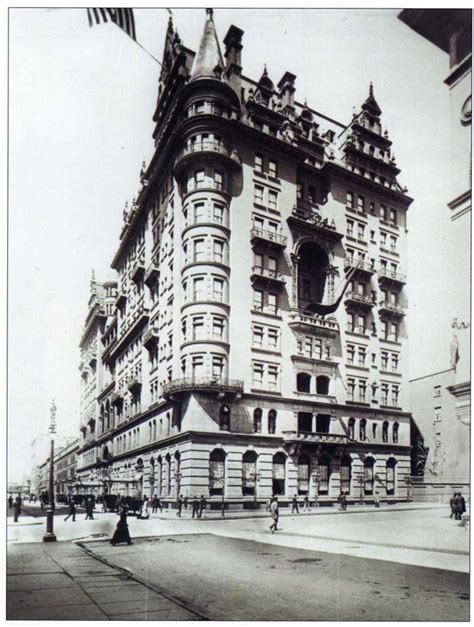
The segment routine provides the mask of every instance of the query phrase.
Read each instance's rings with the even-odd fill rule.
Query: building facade
[[[450,484],[454,482],[469,483],[470,399],[471,378],[470,367],[470,349],[471,267],[471,197],[472,161],[471,157],[472,87],[472,9],[404,9],[399,15],[400,20],[428,41],[448,54],[449,60],[449,70],[442,89],[448,89],[450,98],[451,170],[447,195],[450,199],[447,206],[451,216],[451,230],[440,238],[437,248],[438,254],[449,256],[453,283],[452,298],[442,305],[452,312],[452,326],[444,332],[451,337],[451,358],[446,360],[446,367],[451,367],[443,376],[440,384],[438,372],[410,381],[412,412],[429,449],[425,477],[427,481]],[[442,410],[438,401],[432,406],[433,391],[441,385],[444,400]],[[427,414],[427,407],[434,409],[431,415]],[[426,338],[430,342],[436,338]]]
[[[139,197],[124,212],[124,226],[112,264],[117,281],[91,284],[91,299],[81,346],[82,404],[78,472],[84,492],[159,496],[173,502],[178,494],[207,496],[213,506],[252,507],[276,493],[283,501],[296,494],[331,503],[343,489],[352,500],[406,500],[410,462],[410,415],[407,411],[406,257],[407,209],[412,201],[397,181],[399,171],[373,90],[348,124],[342,124],[295,100],[295,76],[287,71],[276,86],[265,69],[258,81],[242,75],[242,31],[233,25],[225,36],[223,56],[213,22],[212,10],[208,10],[198,53],[185,48],[170,20],[166,37],[153,136],[156,149],[152,162],[142,170]]]

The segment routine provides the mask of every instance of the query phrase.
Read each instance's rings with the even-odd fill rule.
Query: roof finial
[[[213,9],[211,8],[206,8],[206,15],[207,15],[209,20],[213,20]]]
[[[266,62],[265,61],[264,66],[263,75],[266,76],[268,75],[267,66]]]
[[[373,98],[374,97],[373,88],[373,84],[371,80],[369,90],[369,96]]]

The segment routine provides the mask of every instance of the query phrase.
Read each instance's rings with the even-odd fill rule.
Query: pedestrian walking
[[[466,503],[464,498],[461,493],[459,493],[459,497],[461,501],[461,515],[466,512]]]
[[[292,508],[291,513],[295,513],[299,514],[299,510],[298,501],[297,495],[295,494],[292,500]]]
[[[192,501],[192,518],[197,517],[199,517],[199,502],[196,496],[195,496]]]
[[[375,495],[374,500],[374,504],[375,508],[380,508],[380,499],[378,491]]]
[[[85,519],[88,520],[86,519],[94,520],[93,513],[94,506],[93,502],[91,498],[86,499],[85,507],[86,515]]]
[[[158,505],[158,500],[156,495],[154,495],[151,501],[151,509],[152,513],[157,513]]]
[[[270,512],[270,508],[273,500],[273,497],[270,497],[267,502],[266,505],[266,511],[269,512]]]
[[[201,495],[199,505],[199,513],[198,517],[200,518],[204,516],[205,518],[207,504],[207,500],[205,499],[203,495]]]
[[[462,497],[461,493],[456,493],[455,500],[454,498],[455,519],[458,520],[462,520],[462,514],[466,511],[465,502],[464,498]]]
[[[449,503],[451,511],[450,518],[451,520],[454,516],[455,518],[455,500],[457,496],[457,493],[454,493],[452,497],[450,499]]]
[[[337,498],[338,505],[340,510],[345,511],[347,506],[347,501],[345,493],[342,489]]]
[[[13,504],[13,498],[11,494],[10,494],[8,498],[8,505],[10,509],[12,508]]]
[[[122,506],[119,514],[120,518],[113,536],[110,541],[113,546],[119,543],[123,543],[125,542],[129,545],[133,544],[132,543],[127,522],[127,515],[128,509],[126,506]]]
[[[16,497],[16,498],[13,504],[13,508],[14,522],[18,522],[19,515],[21,514],[21,501],[19,497]]]
[[[183,504],[183,499],[182,495],[179,495],[177,499],[177,511],[176,515],[179,517],[181,517]]]
[[[188,506],[188,498],[189,497],[185,496],[183,502],[184,508],[187,512]]]
[[[309,496],[307,495],[305,495],[304,500],[304,506],[303,511],[311,511],[311,509],[309,500]]]
[[[76,506],[74,500],[71,499],[70,503],[69,504],[69,512],[68,516],[65,517],[64,521],[67,521],[72,515],[72,521],[75,522],[76,510]]]
[[[272,502],[270,506],[270,514],[273,521],[270,527],[272,534],[277,530],[277,526],[279,518],[279,514],[278,501],[277,497],[273,497]]]

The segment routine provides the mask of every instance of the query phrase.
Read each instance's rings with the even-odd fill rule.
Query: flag
[[[136,42],[135,24],[134,20],[133,9],[129,8],[87,8],[88,14],[89,26],[91,27],[95,24],[111,21],[121,28]]]

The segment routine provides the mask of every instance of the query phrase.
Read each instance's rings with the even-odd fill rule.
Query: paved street
[[[113,547],[105,542],[87,543],[88,549],[110,563],[128,570],[135,577],[185,605],[189,609],[213,620],[387,620],[401,621],[468,620],[469,579],[463,574],[330,554],[209,535],[180,535],[137,541],[132,552],[128,546]]]
[[[149,520],[128,519],[134,545],[113,547],[108,543],[119,518],[114,514],[94,513],[95,521],[86,521],[82,511],[74,522],[55,516],[55,530],[59,542],[48,547],[40,542],[45,529],[44,517],[21,516],[19,523],[8,522],[8,581],[13,576],[12,567],[23,569],[23,574],[17,573],[17,583],[28,574],[35,585],[44,587],[46,580],[29,571],[38,551],[58,551],[51,556],[70,578],[75,576],[67,560],[58,561],[58,555],[69,548],[80,553],[76,558],[90,560],[81,580],[73,579],[84,593],[84,583],[100,583],[93,570],[103,568],[112,569],[113,591],[97,598],[108,607],[100,609],[106,619],[119,613],[137,614],[136,620],[151,618],[120,596],[121,576],[130,575],[136,585],[142,584],[194,614],[214,619],[225,618],[244,619],[383,620],[466,620],[468,609],[469,532],[464,524],[450,519],[446,507],[424,504],[407,505],[394,508],[353,508],[344,513],[331,508],[314,510],[309,514],[292,515],[284,509],[277,534],[270,534],[268,515],[263,512],[257,517],[238,511],[223,520],[217,513],[199,520],[192,520],[188,511],[180,520],[173,511],[158,514]],[[14,616],[28,618],[27,607],[17,598]],[[44,589],[39,598],[32,598],[32,603],[45,603],[46,593]],[[104,564],[96,561],[95,557],[109,560]],[[63,603],[64,597],[56,595],[56,602]],[[38,559],[38,564],[45,564],[45,558]],[[19,552],[24,556],[18,561]]]

